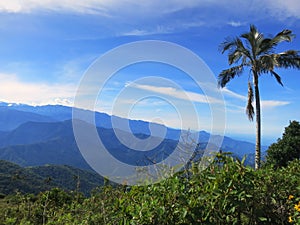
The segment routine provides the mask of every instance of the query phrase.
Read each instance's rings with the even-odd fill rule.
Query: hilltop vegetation
[[[0,159],[0,194],[4,195],[8,195],[17,193],[24,194],[37,194],[43,191],[49,190],[53,188],[61,188],[62,190],[71,191],[77,190],[85,194],[90,194],[91,190],[101,185],[103,185],[104,181],[102,177],[96,173],[91,171],[83,170],[75,168],[70,166],[64,165],[50,165],[30,167],[21,167],[16,164],[6,161]]]
[[[183,171],[159,183],[146,186],[137,186],[129,187],[125,185],[114,187],[107,185],[93,191],[90,197],[84,197],[77,192],[66,192],[60,189],[54,189],[42,192],[37,195],[24,195],[20,194],[6,196],[1,200],[0,217],[0,224],[127,224],[218,224],[222,225],[243,224],[292,224],[300,224],[300,173],[299,160],[294,160],[287,166],[276,170],[271,167],[266,167],[259,170],[244,166],[240,161],[218,153],[215,162],[203,171],[199,171],[196,164],[188,171]]]

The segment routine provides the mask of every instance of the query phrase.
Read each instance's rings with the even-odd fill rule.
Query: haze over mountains
[[[38,166],[47,164],[64,165],[68,165],[78,168],[92,170],[86,162],[78,149],[74,136],[72,126],[72,107],[57,105],[35,106],[5,103],[0,103],[0,159],[11,161],[23,166]],[[118,117],[113,117],[116,121],[114,128],[118,130],[122,137],[126,139],[128,136],[128,131],[125,126],[128,122],[131,130],[137,138],[144,140],[149,138],[150,132],[149,126],[153,128],[162,128],[166,130],[166,135],[163,141],[155,148],[146,152],[133,150],[123,145],[115,134],[111,120],[112,117],[104,113],[96,112],[95,118],[98,134],[105,145],[113,156],[123,162],[134,165],[144,165],[150,162],[144,159],[155,158],[155,162],[165,159],[173,150],[177,144],[181,131],[176,129],[168,128],[158,124],[153,124],[144,121],[130,120]],[[222,150],[232,152],[241,159],[245,154],[249,155],[250,165],[254,151],[254,144],[248,142],[235,140],[225,136],[222,145]],[[205,143],[207,143],[210,136],[206,131],[199,131],[199,140],[201,148],[205,148]],[[221,136],[212,136],[211,140],[218,140]],[[155,139],[161,137],[150,137]],[[264,145],[263,150],[267,150]]]

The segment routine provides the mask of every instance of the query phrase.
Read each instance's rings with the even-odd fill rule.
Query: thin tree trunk
[[[261,116],[260,103],[260,99],[258,83],[258,77],[257,73],[254,72],[254,83],[255,93],[256,111],[256,137],[255,156],[255,169],[259,169],[261,164]]]

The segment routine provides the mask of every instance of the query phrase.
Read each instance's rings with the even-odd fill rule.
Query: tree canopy
[[[277,142],[272,144],[267,151],[267,163],[269,164],[273,164],[277,167],[285,166],[291,161],[295,159],[300,159],[300,123],[297,121],[290,121],[290,125],[286,127],[281,139],[280,137],[277,141]]]

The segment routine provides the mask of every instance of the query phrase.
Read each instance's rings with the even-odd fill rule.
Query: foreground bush
[[[276,170],[271,166],[256,171],[249,167],[244,166],[242,162],[223,155],[218,155],[215,162],[204,171],[198,172],[195,164],[187,180],[186,172],[179,173],[157,184],[145,186],[128,187],[124,186],[118,187],[105,186],[94,191],[89,198],[85,198],[77,193],[66,193],[62,190],[56,189],[42,193],[37,196],[22,195],[8,196],[1,200],[0,224],[223,224],[299,224],[300,211],[297,207],[300,194],[300,171],[299,160],[295,160],[286,167]]]

